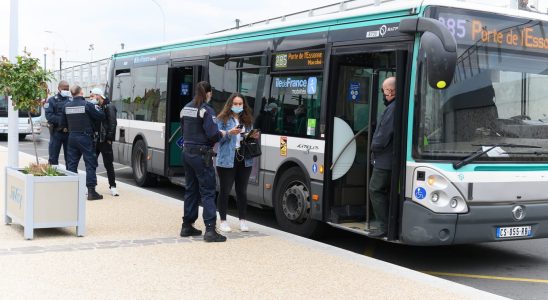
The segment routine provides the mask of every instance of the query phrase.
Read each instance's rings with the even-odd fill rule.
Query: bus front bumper
[[[405,200],[403,207],[401,238],[402,242],[413,245],[445,245],[500,241],[541,238],[548,238],[548,203],[527,204],[476,205],[469,206],[469,212],[465,214],[439,214],[409,200]],[[515,237],[496,237],[501,228],[509,229],[509,227],[523,229],[522,227],[528,228],[530,225],[530,235]],[[514,219],[512,211],[517,205],[524,206],[525,216],[520,222]]]

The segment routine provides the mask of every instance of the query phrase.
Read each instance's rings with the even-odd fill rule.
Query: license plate
[[[498,239],[499,238],[522,237],[531,237],[532,235],[531,226],[518,226],[516,227],[497,227],[496,234]]]

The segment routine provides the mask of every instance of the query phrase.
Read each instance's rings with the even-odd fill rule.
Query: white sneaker
[[[228,223],[226,222],[228,221],[221,221],[221,225],[220,223],[219,229],[223,232],[231,232],[231,229]]]
[[[117,187],[111,187],[110,190],[112,196],[119,196],[118,192],[116,188]]]
[[[240,231],[244,232],[248,232],[249,230],[249,228],[247,224],[246,220],[240,220]]]

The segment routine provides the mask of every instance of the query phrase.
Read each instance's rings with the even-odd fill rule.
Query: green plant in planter
[[[30,53],[25,50],[23,56],[17,56],[17,63],[10,62],[9,59],[3,56],[0,61],[0,93],[6,96],[11,96],[15,110],[22,110],[28,113],[32,134],[36,160],[36,165],[34,169],[41,170],[45,170],[43,175],[47,175],[49,169],[40,167],[34,131],[34,125],[32,121],[32,114],[39,112],[41,108],[41,100],[47,96],[47,84],[53,77],[52,73],[45,70],[39,65],[37,58],[32,58]]]

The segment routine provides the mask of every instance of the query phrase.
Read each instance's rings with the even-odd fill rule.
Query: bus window
[[[125,119],[133,119],[133,112],[130,106],[130,103],[133,95],[133,91],[131,74],[129,69],[125,70],[117,70],[113,85],[113,90],[112,101],[115,105],[118,113],[116,118]]]
[[[158,107],[160,99],[160,93],[159,89],[156,89],[156,84],[157,66],[147,66],[145,67],[135,68],[132,75],[134,84],[133,98],[132,105],[135,120],[152,121],[152,110],[154,106]]]
[[[276,106],[276,114],[273,118],[275,123],[272,127],[273,132],[268,132],[262,129],[265,133],[274,133],[299,137],[315,137],[319,131],[319,123],[321,103],[322,76],[309,75],[311,76],[298,76],[274,77],[272,81],[271,93],[269,103],[274,103]]]
[[[213,107],[217,114],[221,111],[228,96],[223,91],[224,89],[223,84],[224,64],[225,58],[221,59],[210,59],[209,64],[209,82],[212,88],[212,97],[210,103]]]

